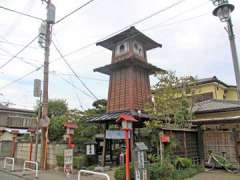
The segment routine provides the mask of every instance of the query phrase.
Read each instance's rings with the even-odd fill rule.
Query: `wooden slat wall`
[[[166,134],[173,138],[174,140],[176,145],[174,150],[174,154],[175,156],[186,157],[191,158],[195,164],[201,163],[200,162],[198,151],[197,132],[191,131],[178,131],[164,130],[164,134]]]
[[[203,134],[204,152],[204,158],[206,162],[208,159],[208,154],[210,150],[215,153],[221,155],[223,155],[225,152],[225,157],[233,164],[237,167],[239,167],[238,158],[236,154],[236,143],[234,137],[234,135],[232,131],[214,130],[205,130]]]

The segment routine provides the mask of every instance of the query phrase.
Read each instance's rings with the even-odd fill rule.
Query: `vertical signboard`
[[[68,149],[64,150],[64,171],[66,175],[68,175],[72,172],[73,168],[73,149]]]

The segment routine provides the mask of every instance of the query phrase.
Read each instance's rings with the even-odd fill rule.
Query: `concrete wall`
[[[64,144],[49,144],[48,149],[48,163],[49,167],[55,167],[57,166],[56,155],[63,154],[64,150],[68,147]],[[29,160],[30,150],[30,144],[28,143],[17,143],[16,157],[15,155],[15,157],[19,160]],[[39,144],[38,147],[38,162],[40,162],[41,144]],[[33,148],[32,158],[34,161],[35,157],[34,155],[35,153],[35,145],[34,143]]]

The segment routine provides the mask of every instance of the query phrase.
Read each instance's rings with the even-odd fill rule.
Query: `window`
[[[122,43],[116,46],[115,50],[115,54],[116,56],[124,54],[128,52],[129,50],[129,42],[126,42]]]
[[[125,47],[123,43],[121,46],[120,44],[120,53],[123,53],[125,51]]]
[[[133,45],[133,47],[134,53],[140,56],[143,56],[144,55],[142,45],[135,41]]]

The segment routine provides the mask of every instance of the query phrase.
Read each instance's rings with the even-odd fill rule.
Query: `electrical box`
[[[48,5],[47,10],[47,23],[52,24],[56,23],[55,22],[55,16],[56,8],[52,3]]]

